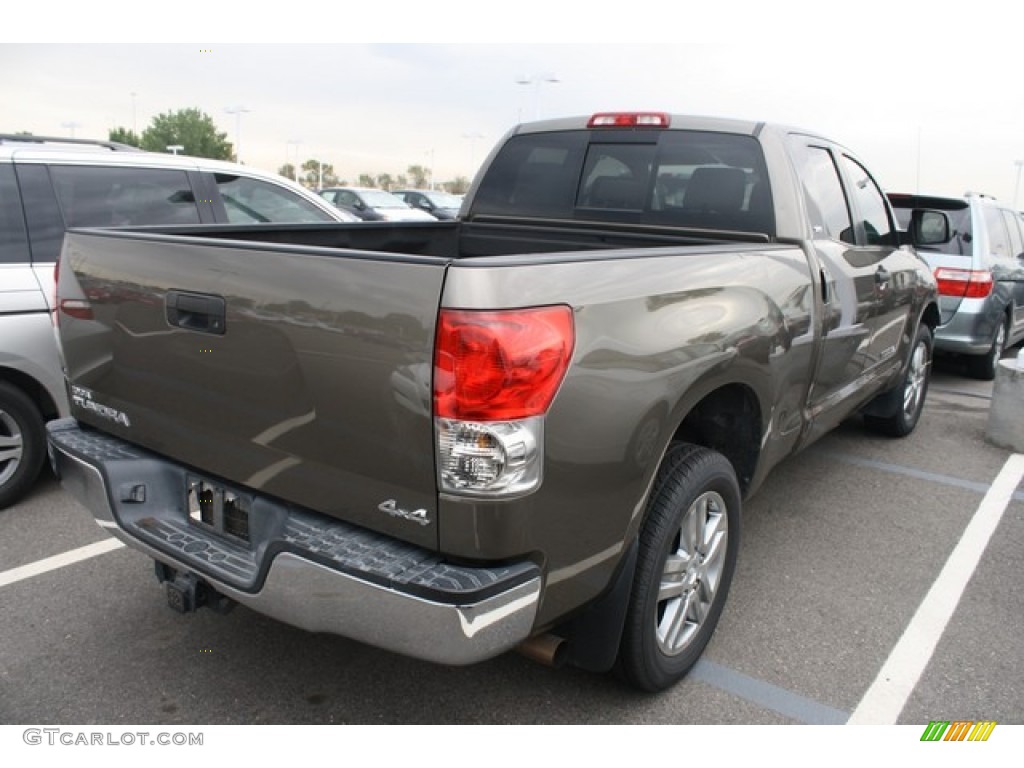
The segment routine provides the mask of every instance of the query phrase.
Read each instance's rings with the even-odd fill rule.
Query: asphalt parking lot
[[[965,571],[965,590],[936,580],[1012,454],[984,442],[992,385],[967,379],[955,367],[938,365],[934,374],[925,413],[917,431],[906,440],[879,439],[852,419],[806,452],[779,466],[747,507],[738,570],[721,624],[701,662],[681,684],[658,696],[637,695],[609,676],[546,668],[513,653],[471,668],[443,668],[397,656],[338,638],[308,634],[239,608],[224,616],[205,611],[182,617],[167,608],[148,558],[113,543],[50,477],[43,478],[29,498],[0,514],[0,724],[465,724],[736,724],[841,723],[877,714],[870,691],[881,670],[886,684],[905,678],[906,692],[891,722],[917,724],[937,720],[980,720],[1024,724],[1024,593],[1018,585],[1024,566],[1024,493],[1014,485],[980,560]],[[930,591],[956,608],[930,644],[903,636]]]

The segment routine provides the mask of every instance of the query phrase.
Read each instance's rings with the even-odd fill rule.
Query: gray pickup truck
[[[873,429],[899,437],[912,431],[923,409],[938,311],[934,277],[896,228],[886,196],[850,151],[816,134],[767,124],[650,113],[605,113],[517,126],[496,146],[470,190],[458,220],[425,224],[173,227],[67,233],[59,266],[57,316],[73,417],[49,424],[50,458],[62,482],[107,530],[154,560],[170,604],[180,610],[242,605],[310,631],[334,633],[414,657],[460,666],[516,649],[542,660],[619,673],[639,689],[660,690],[682,677],[702,653],[721,614],[739,550],[742,500],[754,492],[772,467],[856,413]],[[944,213],[915,211],[910,232],[949,237]]]

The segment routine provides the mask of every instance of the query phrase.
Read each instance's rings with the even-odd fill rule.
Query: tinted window
[[[839,174],[829,151],[822,147],[795,144],[793,155],[798,165],[798,174],[802,183],[807,210],[816,238],[823,237],[854,244],[855,238],[852,223]]]
[[[21,202],[13,168],[11,165],[0,165],[0,264],[17,262],[28,263],[30,259]]]
[[[695,131],[580,131],[516,136],[506,143],[488,171],[475,200],[473,213],[649,223],[671,226],[775,234],[770,188],[759,143],[751,136]]]
[[[1011,255],[1010,245],[1007,232],[999,209],[989,205],[983,205],[982,210],[983,217],[989,240],[989,253],[998,258],[1005,259]]]
[[[867,245],[875,245],[888,244],[894,241],[893,230],[884,196],[866,170],[856,160],[844,155],[841,161],[852,186],[851,190],[865,235]]]
[[[217,173],[215,177],[229,222],[242,224],[271,222],[278,223],[310,223],[334,221],[328,214],[290,190],[265,181],[241,176]]]
[[[922,208],[940,210],[946,213],[950,223],[951,235],[949,242],[932,245],[917,246],[918,250],[936,251],[953,255],[970,255],[972,251],[972,231],[970,210],[965,201],[945,198],[926,198],[917,200],[903,196],[897,196],[891,199],[894,204],[893,212],[900,229],[905,231],[909,229],[913,209],[915,205]]]
[[[1016,257],[1024,253],[1024,242],[1021,231],[1019,227],[1020,217],[1012,211],[1004,209],[1001,211],[1010,236],[1011,254]]]
[[[66,227],[159,225],[172,224],[192,224],[200,221],[194,195],[185,172],[180,170],[124,167],[64,166],[50,166],[50,172],[64,218]]]
[[[63,241],[64,224],[50,179],[48,168],[44,165],[30,164],[19,164],[14,167],[20,187],[25,218],[28,226],[33,263],[54,262],[58,258]]]

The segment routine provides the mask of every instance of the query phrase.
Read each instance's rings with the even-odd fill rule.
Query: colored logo
[[[926,728],[920,740],[925,741],[987,741],[992,732],[997,724],[995,721],[931,721]]]

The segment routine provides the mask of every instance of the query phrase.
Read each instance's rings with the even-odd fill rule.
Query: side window
[[[334,221],[328,214],[290,190],[262,180],[228,174],[216,173],[215,178],[229,222],[238,224],[271,222],[276,223],[309,223]]]
[[[839,173],[827,148],[796,143],[794,147],[794,157],[797,163],[806,203],[815,238],[828,238],[854,244],[855,238],[853,226]]]
[[[856,160],[844,155],[841,162],[852,184],[851,194],[855,201],[856,208],[862,218],[861,223],[865,231],[866,245],[879,245],[894,243],[893,230],[884,196],[866,170]]]
[[[6,164],[0,166],[0,264],[9,263],[28,263],[30,259],[28,244],[20,197],[13,166]]]
[[[47,166],[41,164],[24,163],[14,166],[20,189],[25,219],[28,229],[33,263],[46,263],[55,262],[59,256],[63,241],[64,225]]]
[[[183,170],[128,167],[75,166],[50,166],[51,177],[67,227],[99,227],[180,224],[200,223],[196,200],[186,174]]]
[[[1019,258],[1024,252],[1024,240],[1019,226],[1020,222],[1020,217],[1013,211],[1006,209],[1001,210],[1002,215],[1009,233],[1011,249],[1010,253],[1012,257]]]
[[[1011,257],[1011,248],[1006,228],[999,209],[991,205],[982,205],[983,217],[989,240],[989,253],[996,258],[1005,259]]]

